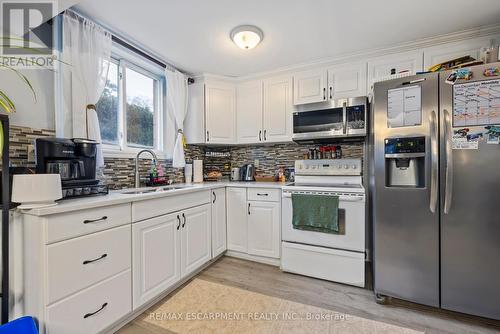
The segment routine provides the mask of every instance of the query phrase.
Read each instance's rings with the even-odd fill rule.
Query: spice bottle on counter
[[[341,159],[342,157],[342,153],[341,146],[336,146],[336,159]]]

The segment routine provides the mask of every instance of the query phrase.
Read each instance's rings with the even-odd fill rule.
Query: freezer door
[[[378,83],[374,86],[373,125],[373,162],[374,194],[373,198],[374,248],[374,288],[376,293],[387,295],[431,306],[439,306],[439,216],[438,193],[438,74],[424,74],[415,76]],[[398,186],[388,187],[388,178],[392,175],[385,170],[397,163],[385,158],[385,139],[398,138],[419,138],[419,144],[423,136],[425,152],[418,160],[424,164],[419,165],[422,178],[417,187],[408,186],[401,182]],[[397,89],[417,87],[415,91],[421,93],[421,117],[416,114],[410,115],[412,121],[420,119],[420,125],[397,126],[397,115],[388,116],[388,97],[390,93],[392,103],[397,103]],[[401,172],[402,177],[407,171],[404,167],[405,159],[399,161],[402,165],[395,172]],[[393,122],[389,128],[388,121]]]
[[[472,115],[477,110],[473,100],[469,106],[466,119],[457,114],[453,124],[453,86],[444,81],[451,72],[440,73],[441,111],[441,154],[440,159],[441,193],[441,298],[442,308],[455,311],[496,319],[500,319],[500,191],[500,144],[487,144],[488,136],[486,126],[473,127],[474,119],[486,119],[485,115]],[[482,133],[477,149],[452,149],[452,131],[460,130],[474,137]],[[487,106],[485,98],[492,97],[490,105],[500,104],[500,85],[493,84],[482,87],[479,96],[471,96]],[[483,76],[483,70],[500,65],[500,64],[491,64],[487,66],[472,67],[472,79],[468,83],[489,79]],[[457,91],[457,99],[465,93]],[[456,103],[458,113],[461,103]],[[468,88],[467,94],[475,91]],[[493,97],[498,95],[498,100]]]

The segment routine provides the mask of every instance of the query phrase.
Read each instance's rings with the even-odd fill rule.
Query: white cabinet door
[[[184,278],[211,259],[211,204],[206,204],[201,206],[196,207],[186,210],[181,213],[181,218],[182,222],[181,227],[181,277]]]
[[[485,38],[483,37],[470,40],[455,42],[434,46],[424,49],[424,70],[428,70],[432,66],[448,60],[450,60],[464,56],[470,56],[476,59],[480,59],[480,50],[481,48],[490,46],[490,37]]]
[[[299,105],[303,104],[321,102],[327,100],[326,90],[327,88],[327,72],[324,68],[295,73],[293,77],[293,87],[294,92],[293,101],[294,105]]]
[[[367,92],[371,91],[371,85],[376,81],[382,78],[391,76],[391,72],[394,68],[396,74],[408,70],[412,74],[423,70],[423,51],[412,51],[408,52],[400,53],[374,58],[368,61],[368,83]]]
[[[133,279],[133,304],[134,310],[160,294],[180,280],[179,250],[180,218],[176,213],[146,220],[132,225],[132,257]]]
[[[293,116],[292,93],[292,80],[291,76],[281,76],[264,80],[264,101],[263,140],[266,142],[284,142],[291,141],[292,136]]]
[[[238,143],[244,144],[253,143],[258,143],[262,141],[262,118],[263,116],[262,81],[258,80],[239,84],[236,89],[237,113],[237,131]]]
[[[248,253],[252,255],[279,258],[280,238],[280,202],[265,202],[249,201],[248,218]]]
[[[331,67],[328,70],[328,98],[331,99],[346,98],[362,96],[366,96],[367,65],[365,61],[360,63],[347,64]]]
[[[236,141],[236,122],[235,97],[236,95],[234,86],[230,84],[215,82],[210,82],[205,84],[205,102],[206,124],[206,142],[210,144],[234,144]]]
[[[212,218],[211,222],[212,230],[212,258],[217,256],[226,251],[227,247],[226,238],[227,238],[226,231],[226,195],[225,188],[220,188],[212,191]]]
[[[227,209],[227,248],[230,250],[247,253],[247,211],[246,188],[242,188],[228,187],[226,191],[227,199],[226,197]]]
[[[188,86],[188,109],[184,123],[184,133],[187,144],[204,144],[206,139],[205,122],[205,84],[202,82],[197,82]],[[167,120],[172,122],[174,120]]]

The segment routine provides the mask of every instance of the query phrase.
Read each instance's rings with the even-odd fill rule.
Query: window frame
[[[117,158],[128,158],[135,157],[140,150],[147,149],[152,149],[159,158],[166,159],[166,154],[164,151],[163,139],[166,128],[164,122],[166,110],[165,105],[166,83],[164,69],[158,65],[152,63],[146,59],[113,42],[111,60],[118,63],[118,97],[119,101],[118,112],[118,145],[102,143],[104,157]],[[155,84],[154,91],[154,119],[153,123],[154,129],[154,145],[151,147],[127,143],[126,104],[126,69],[129,68],[154,80]]]

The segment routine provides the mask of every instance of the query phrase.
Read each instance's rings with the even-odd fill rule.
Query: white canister
[[[189,184],[192,183],[193,175],[193,165],[191,164],[186,164],[184,169],[185,179],[185,183]]]
[[[203,160],[193,160],[193,182],[198,183],[204,182],[203,181]]]

